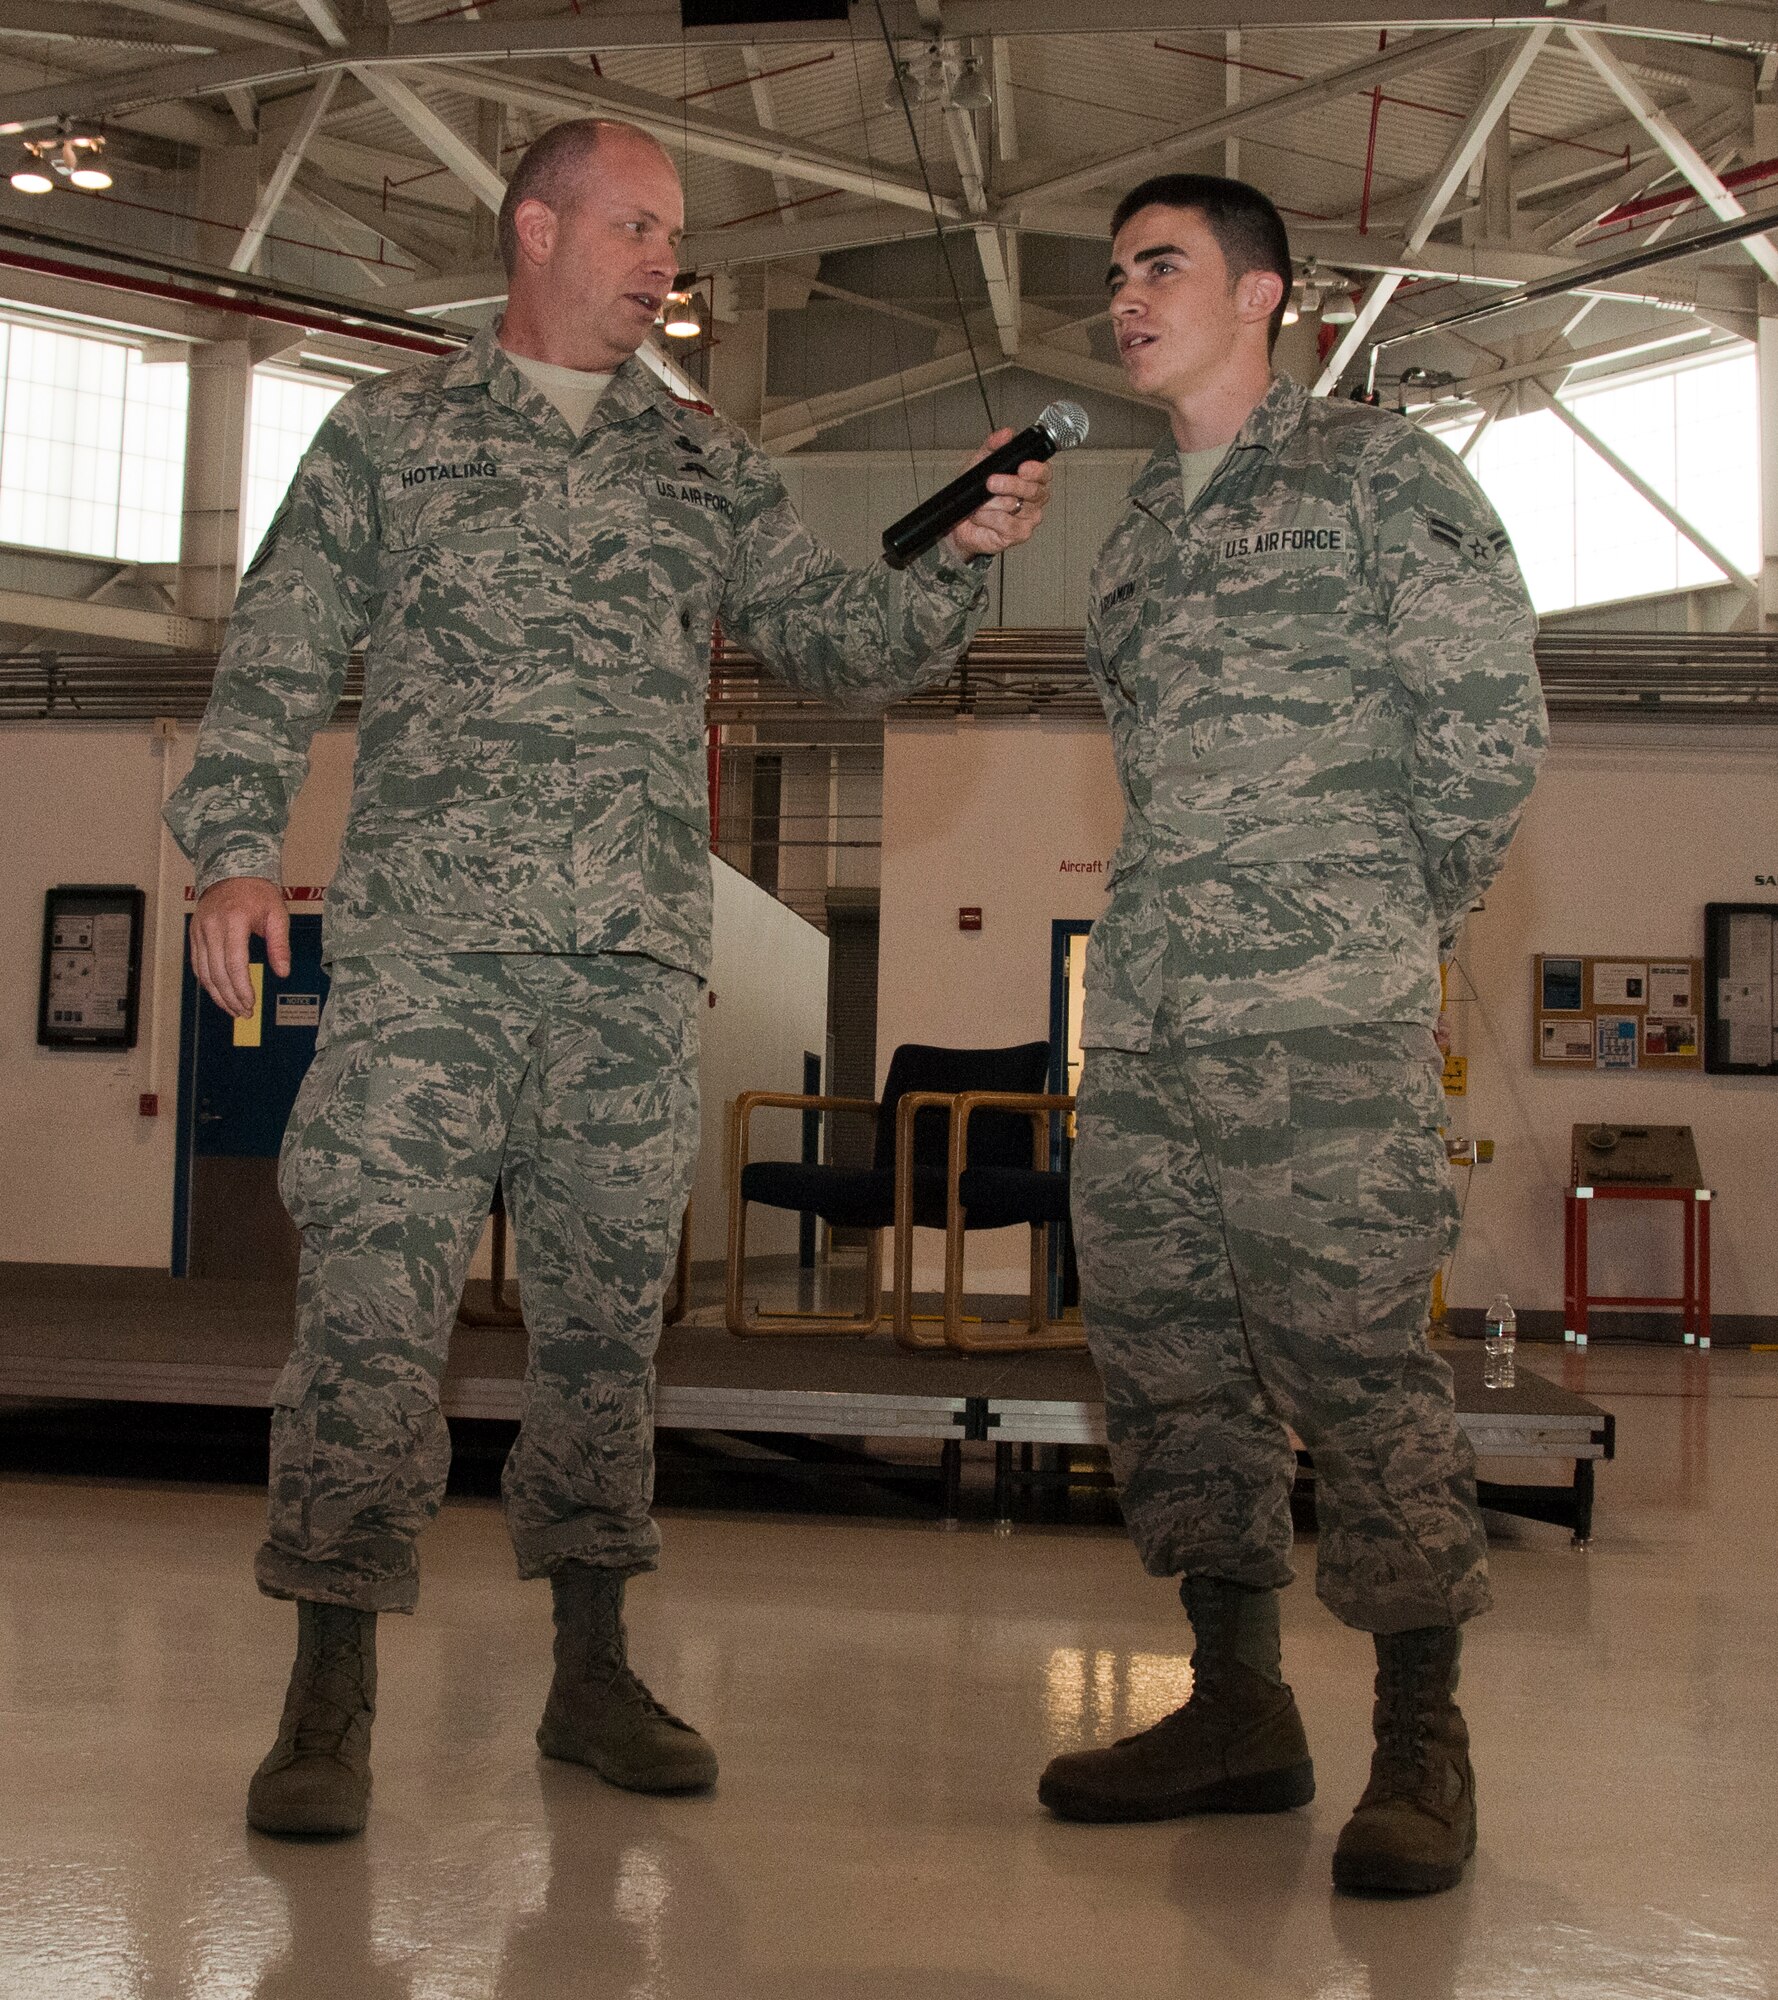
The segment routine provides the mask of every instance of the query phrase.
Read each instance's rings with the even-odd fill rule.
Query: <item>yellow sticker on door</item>
[[[233,1025],[233,1046],[238,1047],[258,1047],[262,1045],[264,1002],[264,965],[252,962],[248,968],[253,996],[253,1005],[249,1014],[235,1019]]]

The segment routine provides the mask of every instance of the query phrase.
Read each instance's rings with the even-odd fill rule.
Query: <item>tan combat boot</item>
[[[276,1836],[339,1836],[359,1833],[365,1824],[371,1782],[368,1761],[376,1692],[375,1613],[332,1604],[298,1599],[298,1647],[277,1741],[250,1781],[246,1819],[253,1829]]]
[[[1451,1889],[1460,1879],[1476,1845],[1476,1805],[1467,1726],[1452,1697],[1457,1684],[1460,1634],[1456,1627],[1428,1627],[1375,1637],[1378,1666],[1374,1720],[1376,1747],[1369,1784],[1338,1842],[1332,1868],[1335,1887],[1345,1892],[1422,1894]]]
[[[715,1784],[718,1773],[716,1755],[704,1739],[660,1704],[628,1666],[622,1611],[624,1574],[576,1563],[551,1577],[555,1626],[555,1673],[536,1740],[546,1756],[588,1765],[610,1784],[642,1793],[674,1793],[704,1790]]]
[[[1152,1820],[1215,1812],[1258,1813],[1283,1811],[1309,1803],[1314,1795],[1313,1767],[1293,1694],[1279,1679],[1278,1593],[1251,1589],[1213,1578],[1186,1578],[1180,1589],[1195,1635],[1192,1693],[1184,1706],[1145,1731],[1099,1750],[1067,1754],[1052,1760],[1040,1779],[1038,1799],[1060,1818],[1101,1823]]]

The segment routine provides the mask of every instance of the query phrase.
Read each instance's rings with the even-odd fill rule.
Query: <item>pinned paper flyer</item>
[[[1641,1006],[1647,1004],[1649,969],[1647,963],[1611,962],[1596,962],[1593,969],[1592,1002],[1595,1008],[1632,1005]]]
[[[1594,1040],[1591,1020],[1586,1019],[1544,1019],[1541,1023],[1541,1054],[1545,1061],[1591,1063],[1594,1058]]]
[[[1639,1022],[1636,1017],[1601,1015],[1596,1020],[1596,1067],[1602,1070],[1635,1069],[1638,1065]]]

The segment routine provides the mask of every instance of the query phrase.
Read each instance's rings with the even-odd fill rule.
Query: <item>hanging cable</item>
[[[950,243],[943,226],[925,156],[907,95],[906,80],[896,57],[894,42],[889,32],[881,0],[873,1],[883,43],[891,64],[891,75],[899,98],[930,209],[934,229],[968,351],[975,380],[991,430],[999,428],[982,371],[951,254]]]
[[[910,405],[903,378],[905,373],[900,325],[899,321],[892,323],[890,336],[895,358],[904,438],[910,471],[910,491],[918,498],[921,489],[917,456],[912,435]],[[850,37],[861,132],[864,140],[868,166],[874,181],[877,171],[870,131],[869,114],[865,99],[857,39],[855,33]]]

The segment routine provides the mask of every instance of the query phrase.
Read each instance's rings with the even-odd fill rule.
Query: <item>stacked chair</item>
[[[734,1335],[870,1334],[882,1323],[882,1231],[896,1230],[893,1327],[896,1341],[908,1348],[1000,1351],[1085,1345],[1079,1322],[1051,1320],[1048,1312],[1049,1232],[1066,1230],[1069,1176],[1049,1165],[1051,1119],[1074,1108],[1072,1098],[1045,1092],[1050,1045],[1034,1042],[1001,1049],[955,1049],[908,1043],[895,1051],[880,1101],[757,1092],[736,1099],[731,1139],[727,1325]],[[850,1316],[749,1310],[745,1298],[746,1213],[752,1204],[816,1215],[832,1227],[867,1231],[863,1309]],[[874,1119],[874,1151],[869,1168],[749,1159],[750,1119],[763,1109],[828,1112]],[[967,1231],[1020,1225],[1031,1230],[1030,1297],[1025,1318],[1008,1326],[976,1325],[963,1314],[964,1240]],[[913,1313],[912,1236],[915,1227],[941,1229],[946,1235],[945,1284],[934,1331]]]

